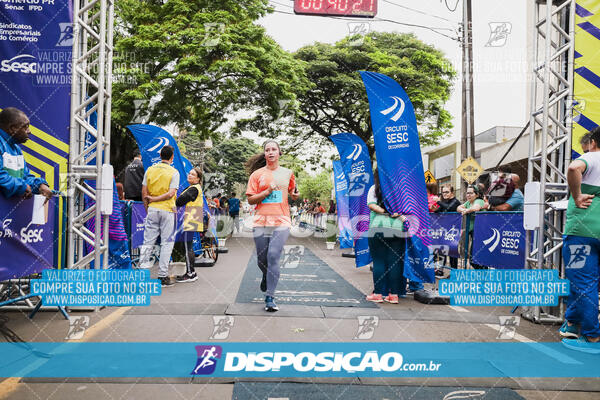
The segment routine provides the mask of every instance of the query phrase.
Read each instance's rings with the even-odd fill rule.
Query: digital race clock
[[[377,12],[377,0],[294,0],[294,12],[297,14],[324,15],[346,16],[359,17],[366,17],[373,18]]]

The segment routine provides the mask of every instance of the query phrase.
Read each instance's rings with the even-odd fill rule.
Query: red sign
[[[377,12],[377,0],[294,0],[294,12],[297,14],[323,15],[349,16],[354,17],[367,17],[371,18],[375,16]]]

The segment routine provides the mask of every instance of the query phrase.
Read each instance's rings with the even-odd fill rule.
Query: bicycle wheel
[[[214,263],[216,263],[218,259],[218,253],[217,248],[218,250],[217,240],[213,237],[209,237],[205,236],[203,243],[203,253],[204,257],[208,258],[213,260]]]

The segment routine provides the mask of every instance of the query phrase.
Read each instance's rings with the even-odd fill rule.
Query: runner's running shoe
[[[184,282],[192,282],[197,280],[198,278],[197,274],[194,272],[190,274],[186,273],[182,275],[176,277],[176,281],[179,283]]]
[[[562,339],[562,344],[566,347],[573,350],[594,354],[600,354],[600,342],[590,342],[584,335],[576,339]]]
[[[279,309],[275,303],[274,300],[275,299],[271,296],[266,296],[265,299],[265,311],[271,312],[275,312],[279,310]]]
[[[559,334],[563,337],[566,338],[577,339],[579,335],[578,336],[579,331],[578,326],[574,325],[569,326],[566,320],[565,321],[562,325],[559,330]]]

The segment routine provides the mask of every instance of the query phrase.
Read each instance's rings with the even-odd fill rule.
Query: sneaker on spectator
[[[161,286],[162,287],[166,287],[173,286],[174,284],[171,280],[169,276],[165,277],[159,277],[158,279],[160,280]]]
[[[176,281],[179,283],[184,282],[192,282],[197,280],[198,278],[196,272],[194,272],[190,274],[186,273],[182,275],[176,277]]]
[[[559,330],[559,333],[562,337],[567,338],[577,339],[579,335],[578,336],[579,331],[578,326],[574,325],[569,326],[566,320],[565,321],[562,325]]]
[[[271,312],[275,312],[279,310],[275,302],[274,303],[274,298],[271,296],[266,296],[265,299],[265,311]]]
[[[399,302],[399,296],[397,295],[391,294],[389,295],[384,297],[383,300],[386,302],[393,304],[398,304]]]
[[[562,339],[562,344],[566,347],[573,350],[594,354],[600,354],[600,342],[590,342],[584,335],[576,339],[567,339],[569,338]]]
[[[371,294],[366,296],[366,300],[369,301],[377,303],[381,303],[385,300],[383,300],[383,296],[381,294],[377,294],[373,293]]]

